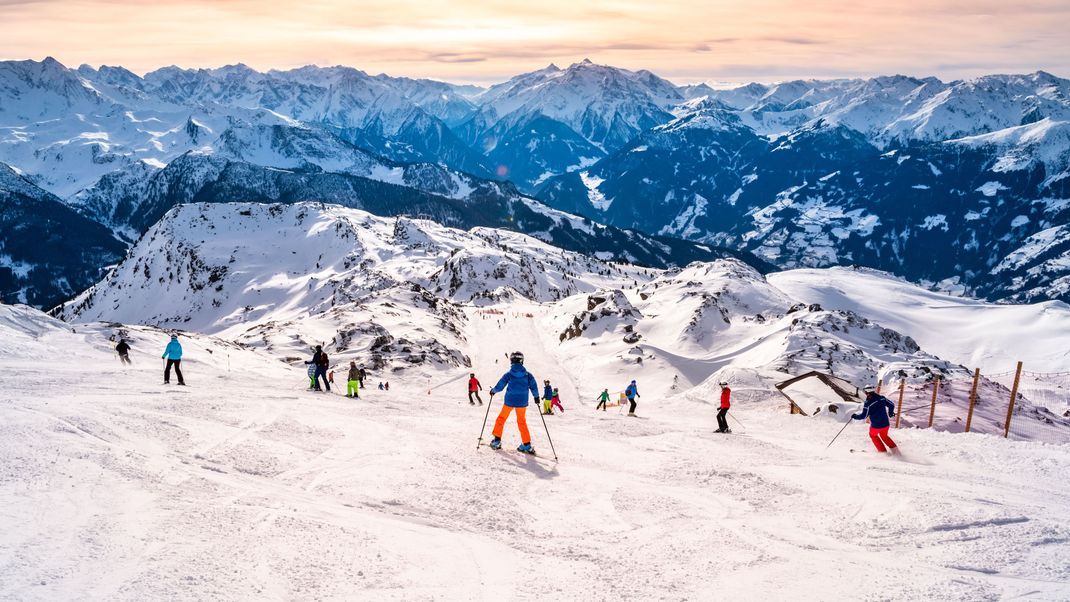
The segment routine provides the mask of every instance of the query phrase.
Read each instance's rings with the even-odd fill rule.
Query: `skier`
[[[636,402],[636,398],[641,397],[637,390],[637,385],[635,380],[632,380],[629,385],[625,390],[625,395],[630,405],[628,416],[635,417]]]
[[[314,390],[316,384],[315,380],[315,376],[316,368],[314,363],[306,362],[308,365],[307,374],[309,378],[309,385],[308,390]]]
[[[525,453],[534,454],[530,436],[526,423],[526,412],[528,405],[528,394],[529,390],[537,406],[539,402],[539,395],[536,379],[523,367],[524,357],[521,352],[517,351],[509,356],[511,364],[510,368],[490,391],[491,397],[501,391],[506,390],[503,407],[495,422],[492,433],[493,437],[490,446],[494,449],[501,449],[501,439],[506,421],[512,411],[516,410],[517,422],[522,442],[517,450]]]
[[[132,364],[131,360],[129,356],[130,345],[124,339],[120,339],[120,340],[115,349],[119,356],[121,363],[126,364]]]
[[[596,411],[600,406],[605,412],[607,407],[606,405],[608,402],[610,397],[608,392],[608,388],[605,388],[598,398],[598,404],[596,407]]]
[[[351,361],[348,373],[347,384],[347,392],[346,397],[349,397],[359,399],[360,377],[359,375],[360,371],[353,360]]]
[[[468,383],[468,396],[470,405],[474,405],[473,396],[479,401],[479,405],[483,405],[479,392],[482,388],[481,384],[475,376],[474,373],[470,373],[470,377]]]
[[[367,373],[363,365],[359,367],[358,374],[358,387],[362,389],[364,388],[364,381],[367,377]]]
[[[323,384],[327,392],[330,392],[330,384],[327,378],[327,369],[329,365],[329,360],[327,354],[323,352],[321,345],[317,345],[312,359],[304,363],[314,365],[315,369],[313,377],[315,391],[322,391],[320,384],[321,377]]]
[[[720,408],[717,413],[718,428],[716,432],[721,433],[731,433],[727,421],[726,416],[730,408],[730,398],[731,392],[727,382],[722,381],[718,384],[721,388]]]
[[[552,398],[551,406],[556,407],[563,413],[564,409],[561,403],[557,388],[553,388],[551,400]],[[553,413],[551,408],[551,413]]]
[[[552,409],[552,403],[553,391],[549,380],[544,380],[543,399],[542,398],[543,403],[542,412],[547,415],[553,414]]]
[[[378,390],[382,391],[383,389],[384,391],[384,386],[382,382],[379,382],[378,385]]]
[[[895,416],[895,406],[889,399],[875,392],[874,387],[865,387],[866,397],[862,412],[852,415],[851,419],[860,420],[869,418],[870,424],[869,435],[879,454],[890,450],[894,455],[899,453],[897,446],[888,435],[890,424],[890,418]]]
[[[182,373],[181,374],[180,366],[182,355],[182,347],[178,340],[177,334],[171,336],[169,343],[168,343],[162,356],[166,361],[164,376],[164,384],[169,384],[171,367],[174,367],[178,381],[178,385],[185,385]]]
[[[384,389],[385,391],[389,391],[390,387],[389,386],[389,381],[385,382]]]

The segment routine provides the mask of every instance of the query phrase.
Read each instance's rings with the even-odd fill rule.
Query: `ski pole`
[[[725,413],[738,423],[740,427],[745,431],[745,426],[729,412]]]
[[[847,427],[849,425],[854,421],[851,418],[830,442],[826,448],[827,450],[834,442]]]
[[[558,461],[558,456],[557,458],[556,452],[552,443],[552,439],[550,436],[545,420],[545,417],[540,410],[540,416],[542,419],[542,423],[543,423],[552,452],[553,452],[555,461]]]
[[[490,398],[487,405],[487,410],[484,421],[479,438],[477,442],[477,451],[480,446],[482,441],[482,437],[484,433],[486,424],[489,417],[489,411],[493,401],[493,394],[491,394]]]

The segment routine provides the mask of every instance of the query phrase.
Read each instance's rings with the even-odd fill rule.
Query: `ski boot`
[[[489,445],[492,449],[499,450],[501,449],[501,439],[498,437],[494,437],[490,443]]]
[[[517,449],[517,451],[533,455],[535,455],[535,451],[533,447],[530,443],[522,443]]]

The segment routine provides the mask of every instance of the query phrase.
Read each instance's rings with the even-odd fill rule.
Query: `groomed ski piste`
[[[576,399],[566,383],[596,374],[575,374],[558,361],[531,319],[473,321],[473,361],[485,384],[505,368],[504,352],[522,347],[533,375],[560,380],[566,411],[546,418],[561,461],[554,462],[538,415],[528,415],[538,458],[520,454],[514,421],[507,423],[502,452],[475,447],[485,408],[466,403],[463,380],[427,394],[424,384],[392,379],[390,392],[367,390],[360,400],[307,392],[304,372],[263,355],[203,336],[186,337],[185,388],[161,385],[159,356],[168,336],[154,329],[130,328],[134,365],[122,368],[107,342],[107,325],[69,325],[7,312],[2,329],[0,471],[0,592],[8,599],[364,599],[370,600],[633,599],[1066,599],[1070,594],[1070,472],[1066,447],[922,430],[895,431],[903,459],[849,453],[849,448],[870,450],[864,424],[852,424],[833,448],[824,448],[840,425],[786,414],[780,403],[737,403],[732,435],[714,434],[713,404],[640,398],[638,419],[593,410],[594,400]]]
[[[971,332],[956,322],[923,346],[937,358],[851,314],[792,307],[786,289],[807,303],[836,301],[819,283],[848,290],[888,291],[850,309],[878,320],[907,320],[897,298],[917,310],[917,323],[939,329],[945,301],[886,275],[842,270],[789,272],[766,279],[732,262],[692,266],[674,273],[604,272],[515,236],[503,242],[529,258],[518,263],[534,297],[544,293],[554,265],[583,270],[568,298],[536,300],[495,287],[491,295],[449,286],[457,305],[406,298],[383,274],[413,283],[456,282],[434,257],[448,257],[467,276],[512,255],[436,226],[368,217],[361,212],[308,206],[271,212],[286,224],[286,212],[302,211],[292,238],[272,221],[239,242],[232,217],[259,209],[238,205],[175,210],[170,227],[153,230],[82,309],[100,316],[62,322],[28,307],[0,307],[0,597],[21,600],[94,599],[120,600],[341,599],[376,600],[970,600],[1070,598],[1070,445],[925,429],[892,429],[902,457],[874,454],[865,423],[855,421],[828,447],[844,424],[833,417],[789,415],[785,399],[769,386],[770,366],[785,366],[781,379],[826,361],[858,383],[872,376],[870,362],[914,362],[958,373],[955,338]],[[506,424],[501,451],[476,444],[488,407],[468,405],[465,376],[474,371],[488,393],[518,349],[535,379],[557,385],[566,411],[544,417],[559,459],[555,462],[541,417],[529,407],[528,422],[537,456],[522,455],[514,418]],[[331,394],[307,391],[307,337],[337,344],[343,316],[369,328],[344,331],[351,349],[394,332],[393,346],[432,347],[417,336],[431,336],[442,346],[423,363],[395,348],[357,400],[344,398],[344,368],[354,353],[331,353],[337,380]],[[144,254],[154,244],[190,252],[208,274],[216,263],[232,267],[202,290],[165,275],[162,253]],[[1029,343],[1002,333],[987,359],[1037,361],[1067,353],[1053,334]],[[162,384],[162,353],[169,336],[189,316],[206,334],[182,331],[184,386]],[[345,231],[346,220],[361,222],[361,272],[340,271],[328,236]],[[617,407],[595,412],[597,392],[608,387],[612,402],[632,377],[639,381],[637,418]],[[724,377],[733,385],[732,434],[716,434],[717,382]],[[138,310],[164,316],[179,306],[202,308],[164,328],[136,326]],[[989,304],[947,301],[982,323],[1003,309]],[[180,228],[182,212],[206,211],[217,232]],[[1054,330],[1070,313],[1059,304],[1029,307]],[[122,366],[112,349],[119,332],[132,344],[132,366]],[[376,302],[344,295],[361,277],[373,283]],[[380,229],[406,241],[406,256],[394,254]],[[272,247],[278,261],[257,263],[259,244]],[[489,408],[484,444],[501,405],[500,394]],[[244,325],[233,317],[245,305],[256,319]],[[467,251],[441,250],[453,236]],[[811,356],[812,347],[837,348],[837,353]],[[317,265],[311,281],[295,270]],[[124,323],[99,321],[109,311]],[[471,362],[458,365],[453,347]],[[641,331],[638,342],[620,339]]]

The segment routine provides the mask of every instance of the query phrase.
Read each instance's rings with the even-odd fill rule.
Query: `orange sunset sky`
[[[50,55],[71,67],[83,63],[121,65],[140,73],[162,66],[213,67],[242,62],[259,69],[345,64],[371,72],[486,84],[554,62],[563,66],[583,58],[633,69],[646,68],[680,83],[699,81],[767,81],[799,77],[837,77],[900,73],[949,79],[985,74],[1044,70],[1070,76],[1070,1],[910,0],[875,2],[761,0],[750,2],[658,0],[654,1],[483,1],[389,0],[385,1],[169,0],[0,0],[0,59],[40,59]]]

